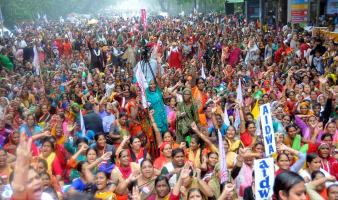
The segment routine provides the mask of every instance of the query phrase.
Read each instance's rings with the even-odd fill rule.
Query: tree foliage
[[[103,8],[109,4],[114,3],[114,0],[99,0],[95,1],[91,0],[0,0],[0,4],[2,9],[2,13],[5,21],[5,25],[12,25],[24,21],[29,21],[37,18],[39,13],[41,17],[45,14],[47,15],[49,19],[56,19],[60,16],[65,16],[70,13],[82,13],[86,14],[95,12],[98,10]]]
[[[17,23],[24,21],[29,21],[35,19],[37,19],[38,13],[42,16],[46,13],[49,19],[56,19],[60,16],[65,16],[70,13],[80,13],[87,14],[95,12],[110,5],[118,4],[121,0],[0,0],[0,5],[2,9],[3,16],[5,20],[5,25],[11,26]],[[224,7],[224,0],[155,0],[162,10],[168,12],[172,14],[177,14],[182,11],[185,11],[187,13],[192,11],[197,4],[199,12],[221,11]],[[149,0],[140,0],[143,1],[151,1]],[[154,0],[150,0],[153,2]]]

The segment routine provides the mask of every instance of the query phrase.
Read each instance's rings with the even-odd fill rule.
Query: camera
[[[145,46],[143,47],[142,47],[140,51],[141,51],[141,56],[142,60],[148,61],[150,57],[149,53],[150,51],[149,47]]]

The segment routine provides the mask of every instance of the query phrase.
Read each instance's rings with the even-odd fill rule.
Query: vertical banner
[[[227,104],[225,104],[224,109],[224,115],[223,120],[226,125],[229,126],[231,125],[229,120],[227,108]]]
[[[148,88],[148,84],[143,73],[141,68],[141,64],[139,64],[135,67],[137,67],[136,73],[135,77],[136,75],[136,80],[141,90],[141,98],[143,107],[146,108],[148,107],[148,103],[147,102],[145,90]]]
[[[291,9],[291,22],[294,23],[307,23],[308,19],[308,12],[309,4],[309,0],[292,0]]]
[[[256,199],[262,200],[266,200],[270,198],[271,197],[273,193],[274,175],[274,162],[273,158],[266,158],[264,159],[254,160],[255,183],[255,193]]]
[[[40,71],[39,56],[38,51],[36,45],[34,45],[33,49],[34,55],[33,59],[33,63],[32,63],[35,69],[35,74],[39,76],[40,75]]]
[[[239,103],[241,107],[243,103],[243,96],[242,92],[241,79],[239,79],[237,90],[237,92],[236,90],[237,95],[236,99]],[[238,109],[236,109],[234,115],[235,117],[234,126],[237,131],[241,122],[240,119],[240,112],[239,114],[240,110]]]
[[[276,145],[275,140],[271,114],[270,103],[266,103],[268,104],[261,105],[260,108],[260,112],[262,129],[264,142],[265,150],[265,156],[267,157],[276,152]]]
[[[3,18],[1,6],[0,9],[0,24],[2,24],[4,20]]]
[[[220,155],[220,166],[221,180],[221,184],[222,184],[226,182],[228,177],[228,173],[226,161],[226,156],[224,148],[224,145],[221,132],[218,129],[218,139],[219,143],[218,146]]]
[[[82,113],[82,112],[81,108],[79,112],[80,112],[80,122],[81,132],[81,136],[84,137],[86,136],[86,132],[84,120]]]
[[[144,29],[142,30],[146,30],[147,24],[147,16],[146,9],[141,9],[141,23]]]

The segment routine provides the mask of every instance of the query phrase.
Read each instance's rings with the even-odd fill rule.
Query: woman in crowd
[[[167,117],[163,114],[167,111],[165,111],[165,106],[163,101],[162,92],[158,86],[157,85],[154,79],[150,81],[149,86],[146,91],[146,94],[147,100],[149,103],[150,104],[150,108],[154,110],[154,119],[158,128],[162,134],[163,133],[166,132],[168,129]]]
[[[300,175],[302,176],[306,183],[310,182],[312,180],[311,178],[311,174],[315,171],[316,171],[320,170],[321,166],[321,158],[315,153],[311,153],[306,156],[306,168],[302,170],[301,169]]]
[[[189,141],[191,139],[186,137],[190,136],[189,134],[190,126],[192,122],[198,123],[199,122],[197,106],[194,102],[192,98],[192,93],[190,89],[186,87],[183,91],[183,102],[179,103],[178,102],[177,111],[177,126],[176,131],[177,129],[176,136],[176,141],[180,142],[184,142],[188,139]]]
[[[63,177],[63,172],[61,167],[59,159],[56,154],[55,152],[54,143],[52,140],[52,138],[44,138],[46,139],[42,142],[42,146],[40,156],[43,159],[47,162],[48,167],[47,171],[50,176],[53,175],[55,175],[61,186],[63,186],[63,180],[62,175]]]
[[[62,196],[79,191],[99,198],[140,200],[147,199],[235,199],[250,196],[245,194],[256,188],[253,160],[266,158],[263,133],[270,128],[275,131],[277,152],[272,153],[276,166],[267,169],[276,174],[275,199],[306,199],[305,190],[311,191],[310,200],[316,192],[330,199],[335,191],[335,187],[326,190],[328,174],[337,177],[338,166],[336,149],[337,135],[337,69],[338,60],[334,50],[337,45],[328,37],[314,36],[296,27],[268,27],[262,22],[252,23],[241,14],[227,15],[211,13],[207,16],[185,15],[178,20],[172,17],[157,19],[147,18],[147,27],[137,27],[132,18],[118,20],[102,15],[97,24],[85,24],[80,19],[77,26],[60,22],[47,23],[39,21],[17,25],[12,39],[0,39],[0,61],[9,60],[15,68],[1,67],[0,98],[9,102],[1,102],[0,120],[0,171],[6,183],[14,161],[15,169],[12,187],[14,192],[12,199],[48,199],[51,195],[40,187],[42,178],[47,189],[56,178],[61,186],[66,185]],[[33,65],[27,61],[33,59],[32,50],[34,45],[46,56],[39,61],[41,70],[39,76],[35,71],[36,58]],[[267,119],[261,116],[259,106],[269,103],[273,127],[259,125]],[[66,37],[74,46],[74,50],[65,53],[62,42]],[[149,66],[136,64],[149,53]],[[173,53],[179,57],[180,65],[176,68],[172,65]],[[30,165],[45,169],[38,172],[42,177],[38,177],[34,170],[29,169]],[[23,51],[24,62],[11,55]],[[228,174],[228,183],[220,185],[224,174]],[[27,155],[32,151],[34,158],[24,159],[21,155]],[[42,168],[40,161],[36,164],[37,156],[47,164]],[[123,52],[129,48],[135,50],[135,55]],[[109,112],[109,105],[114,105],[114,112]],[[167,178],[158,175],[160,170]],[[134,65],[124,61],[134,60]],[[326,180],[321,175],[318,170],[324,173]],[[18,136],[26,137],[19,141]],[[54,141],[45,138],[55,137]],[[299,173],[303,179],[293,173]],[[163,103],[169,101],[168,107]],[[310,187],[304,186],[305,181]]]
[[[280,173],[277,177],[276,177],[274,186],[273,188],[274,194],[277,200],[306,200],[306,195],[305,182],[303,178],[301,176],[294,172],[288,171]]]
[[[155,159],[154,164],[154,168],[161,170],[163,167],[165,165],[171,161],[172,157],[172,148],[170,144],[171,143],[163,142],[160,147],[159,149],[160,151],[160,155],[159,157]]]
[[[140,191],[141,197],[141,199],[147,199],[151,196],[155,194],[155,183],[156,175],[155,170],[151,161],[152,160],[146,159],[141,162],[140,167],[141,176],[136,180],[136,184],[138,187]]]
[[[294,172],[298,172],[303,166],[306,158],[304,154],[293,149],[283,144],[282,143],[279,147],[278,145],[278,151],[279,153],[276,160],[277,160],[277,165],[279,169],[277,170],[275,174],[279,174],[286,170]],[[295,156],[299,157],[297,161],[293,163],[294,156]]]
[[[95,179],[95,183],[96,187],[95,198],[107,200],[116,200],[116,196],[115,195],[111,189],[110,185],[108,184],[109,182],[109,177],[110,177],[107,173],[103,171],[100,171],[96,174]]]

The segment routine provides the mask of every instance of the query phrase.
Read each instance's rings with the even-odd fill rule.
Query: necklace
[[[96,52],[96,49],[93,49],[93,51],[96,56],[100,56],[100,52],[101,53],[99,48]]]

